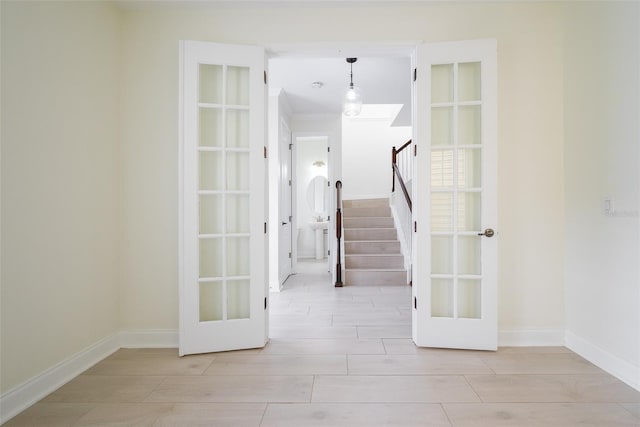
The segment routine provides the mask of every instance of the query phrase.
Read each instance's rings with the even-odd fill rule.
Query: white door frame
[[[292,132],[292,182],[294,190],[292,192],[292,213],[293,217],[292,226],[293,237],[292,254],[293,262],[292,267],[294,273],[298,273],[297,264],[298,254],[297,231],[297,227],[300,220],[297,210],[297,191],[295,191],[298,179],[297,174],[297,139],[307,137],[326,137],[328,147],[332,147],[333,138],[331,133],[324,130],[316,132],[314,131]],[[335,210],[335,200],[330,196],[330,205],[328,209],[330,219],[328,227],[329,238],[328,247],[331,253],[328,259],[332,275],[335,269],[335,264],[332,257],[335,253],[331,245],[332,241],[331,236],[335,234],[334,222]],[[333,153],[334,149],[328,152],[328,166],[327,164],[328,181],[331,184],[329,190],[332,196],[335,183]]]
[[[295,235],[292,222],[293,218],[293,190],[294,180],[292,175],[293,155],[293,139],[291,130],[289,125],[282,115],[277,116],[278,124],[278,159],[279,169],[278,192],[279,216],[276,224],[279,230],[278,239],[278,257],[284,256],[283,249],[287,252],[289,261],[288,268],[282,271],[283,262],[278,258],[278,284],[280,288],[293,271],[293,236]],[[285,185],[282,175],[282,170],[284,164],[288,164],[288,183]],[[281,230],[288,225],[289,231],[288,236]],[[285,193],[289,193],[288,197],[284,196]],[[283,126],[286,130],[283,135]]]

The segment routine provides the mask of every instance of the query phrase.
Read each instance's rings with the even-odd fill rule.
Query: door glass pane
[[[469,63],[460,63],[458,66],[458,95],[459,101],[481,101],[481,62],[471,62]]]
[[[432,274],[453,274],[453,236],[431,236],[431,270]]]
[[[201,151],[199,154],[199,174],[200,190],[222,190],[222,154],[218,152]]]
[[[453,193],[447,192],[442,193],[432,193],[431,198],[431,231],[453,231]]]
[[[453,64],[445,64],[443,65],[432,65],[431,72],[431,103],[436,103],[453,102]]]
[[[457,225],[459,231],[479,231],[481,222],[481,193],[473,192],[460,192],[458,195],[458,205],[457,209],[458,221]]]
[[[218,234],[222,232],[222,196],[216,195],[201,195],[199,198],[199,234]]]
[[[458,280],[457,298],[458,317],[465,318],[473,318],[477,319],[481,317],[481,284],[480,280],[475,280],[462,279]]]
[[[453,150],[433,150],[431,157],[431,184],[433,189],[452,188],[453,186]]]
[[[250,229],[249,218],[249,213],[250,209],[249,204],[249,195],[241,195],[231,194],[227,196],[226,211],[227,209],[226,218],[226,233],[249,233]]]
[[[199,64],[199,102],[204,103],[222,104],[222,65],[217,65]]]
[[[439,107],[437,108],[432,108],[431,115],[431,145],[451,145],[453,142],[453,107]]]
[[[249,280],[229,280],[227,283],[227,319],[248,319],[250,316],[250,284]]]
[[[460,149],[458,152],[458,160],[457,158],[458,166],[458,187],[462,189],[479,188],[481,187],[481,149]]]
[[[249,106],[249,67],[241,67],[229,66],[227,69],[227,96],[226,105],[238,105]]]
[[[458,263],[458,273],[462,275],[481,275],[481,258],[480,254],[481,242],[481,238],[477,236],[458,236],[458,249],[457,253]]]
[[[237,191],[249,191],[249,152],[226,152],[226,190]]]
[[[233,148],[249,148],[249,110],[236,110],[230,109],[227,110],[226,123],[226,146]]]
[[[222,266],[222,238],[201,238],[199,241],[199,278],[211,278],[220,277],[223,275]]]
[[[223,299],[222,294],[222,282],[201,282],[199,285],[199,319],[201,322],[208,321],[215,321],[222,320],[223,316],[222,303]]]
[[[453,280],[449,279],[431,279],[431,317],[453,317]]]
[[[476,145],[481,144],[481,106],[477,105],[472,106],[460,106],[458,110],[458,145]]]
[[[227,276],[248,276],[250,271],[249,264],[250,250],[249,241],[250,243],[249,237],[228,237],[226,240],[226,258],[227,262],[226,269]]]
[[[200,131],[199,146],[216,147],[221,147],[222,135],[222,131],[221,110],[217,108],[200,108],[199,127]]]

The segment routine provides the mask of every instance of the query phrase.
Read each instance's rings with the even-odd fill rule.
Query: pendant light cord
[[[353,79],[353,63],[357,61],[357,58],[346,58],[346,60],[350,65],[350,88],[352,89],[354,88]]]
[[[353,80],[353,62],[351,62],[350,65],[350,88],[352,88],[354,87]]]

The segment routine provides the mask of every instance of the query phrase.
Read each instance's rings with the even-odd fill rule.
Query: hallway
[[[416,348],[410,338],[411,326],[410,287],[332,287],[325,263],[307,262],[299,265],[304,272],[288,278],[282,292],[271,294],[271,340],[264,349],[259,349],[178,357],[176,349],[121,349],[74,379],[7,423],[6,426],[74,426],[107,425],[192,426],[196,425],[249,427],[254,426],[328,427],[377,426],[564,426],[582,425],[605,426],[637,426],[640,422],[640,393],[563,347],[502,348],[497,352],[460,351]]]
[[[366,348],[366,354],[384,354],[387,347],[394,348],[410,344],[411,330],[411,312],[410,308],[411,288],[407,286],[346,286],[342,288],[336,288],[332,286],[326,260],[318,260],[298,262],[298,269],[302,274],[292,275],[285,283],[282,292],[270,294],[271,307],[270,318],[270,338],[269,351],[295,339],[322,339],[327,340],[324,344],[329,347],[338,345],[342,348],[349,349],[346,353],[353,354],[363,354],[358,348]],[[372,340],[364,342],[360,340]]]

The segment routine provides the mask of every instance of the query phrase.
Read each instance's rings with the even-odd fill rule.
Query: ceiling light
[[[343,114],[346,116],[351,117],[359,115],[362,108],[362,97],[360,88],[354,86],[353,79],[353,65],[357,60],[357,58],[346,58],[346,62],[350,64],[351,68],[350,77],[350,82],[349,87],[346,92],[344,97],[343,106]]]
[[[315,81],[311,83],[311,87],[315,89],[319,89],[323,87],[324,85],[324,83],[320,81]]]

